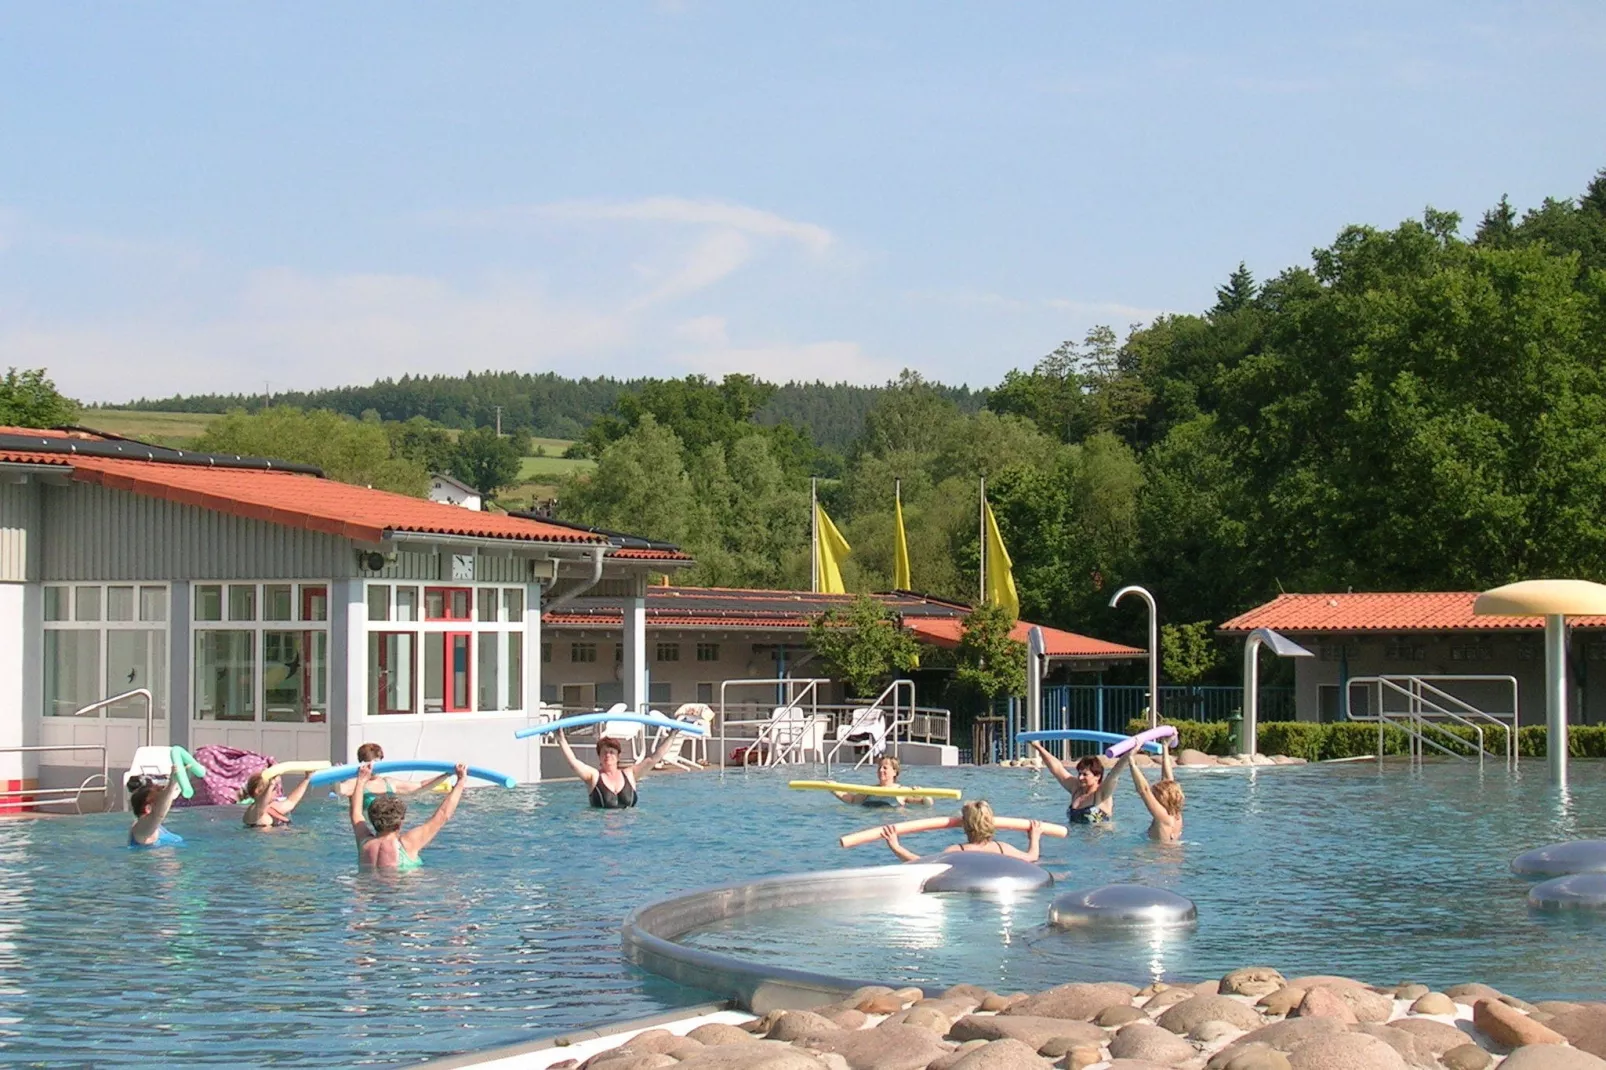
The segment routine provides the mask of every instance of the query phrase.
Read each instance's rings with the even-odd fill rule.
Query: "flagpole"
[[[811,499],[810,516],[811,538],[811,593],[817,593],[819,589],[818,520],[817,493],[817,478],[811,478]]]
[[[981,476],[980,483],[979,514],[979,596],[978,605],[984,605],[987,601],[986,574],[986,546],[987,542],[986,519],[985,479]]]
[[[894,538],[906,539],[902,526],[901,503],[901,478],[895,478],[895,517],[899,527]],[[897,547],[894,551],[894,571],[896,575]],[[893,587],[897,587],[897,578],[895,574]]]

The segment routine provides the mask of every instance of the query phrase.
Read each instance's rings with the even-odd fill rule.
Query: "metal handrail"
[[[154,745],[154,695],[148,688],[137,688],[90,704],[78,709],[71,716],[82,716],[136,697],[144,699],[146,710],[146,730],[145,745]]]
[[[1485,732],[1482,726],[1450,709],[1424,694],[1424,689],[1499,727],[1505,735],[1505,757],[1509,767],[1517,762],[1516,728],[1519,716],[1515,708],[1516,682],[1512,677],[1488,676],[1441,676],[1439,680],[1484,681],[1510,683],[1514,698],[1511,723],[1480,709],[1420,677],[1369,676],[1349,679],[1347,687],[1377,687],[1378,704],[1374,714],[1348,715],[1351,721],[1378,723],[1378,757],[1381,762],[1385,745],[1384,724],[1393,724],[1406,731],[1410,757],[1420,763],[1425,745],[1467,762],[1470,757],[1442,745],[1427,736],[1426,729],[1432,727],[1461,747],[1475,746],[1436,721],[1446,719],[1470,728],[1477,734],[1476,752],[1480,767],[1487,752]],[[1406,697],[1408,707],[1402,711],[1388,711],[1385,698],[1390,692]]]
[[[895,756],[898,742],[898,730],[900,726],[907,728],[912,724],[915,701],[914,683],[907,679],[898,679],[893,681],[867,706],[854,707],[855,711],[865,709],[874,711],[879,718],[886,700],[891,699],[892,724],[885,726],[885,742],[891,742]],[[826,754],[824,763],[828,774],[832,762],[842,747],[848,744],[847,737],[837,739],[835,744]],[[875,752],[874,748],[868,746],[864,755],[855,762],[855,770],[867,763]],[[899,699],[901,693],[907,689],[908,703],[906,707],[900,706]]]
[[[768,687],[781,689],[785,700],[775,705],[776,709],[797,709],[801,712],[803,699],[809,699],[808,714],[804,724],[812,725],[818,710],[818,687],[833,682],[828,678],[802,678],[782,677],[729,680],[721,681],[719,704],[720,738],[720,768],[723,773],[727,759],[727,725],[759,725],[758,737],[744,752],[742,762],[744,772],[752,763],[759,743],[769,740],[769,728],[774,722],[774,717],[745,720],[741,719],[726,722],[727,692],[731,687]],[[772,747],[765,753],[765,765],[785,761],[785,756],[774,754]]]
[[[111,810],[116,799],[109,786],[109,768],[105,744],[89,744],[84,745],[45,745],[0,747],[0,753],[30,753],[84,751],[99,751],[101,759],[101,771],[90,775],[76,787],[20,789],[7,789],[0,792],[0,799],[25,798],[34,806],[53,806],[72,802],[77,813],[82,814],[82,796],[85,791],[94,790],[89,785],[98,778],[104,798],[103,812]],[[61,796],[58,798],[38,798],[42,795]]]

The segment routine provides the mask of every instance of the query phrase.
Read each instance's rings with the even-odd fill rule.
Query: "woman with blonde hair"
[[[1162,777],[1152,787],[1135,762],[1130,765],[1135,787],[1153,819],[1149,831],[1150,838],[1162,842],[1176,842],[1181,840],[1183,825],[1182,813],[1185,802],[1185,796],[1180,784],[1176,781],[1169,747],[1162,747]]]
[[[974,800],[964,804],[961,811],[961,819],[967,842],[948,846],[943,853],[958,852],[981,852],[996,853],[1030,862],[1038,861],[1042,831],[1041,821],[1031,820],[1028,831],[1028,849],[1023,851],[995,839],[996,829],[993,809],[986,800]],[[905,862],[916,861],[920,856],[901,845],[895,826],[887,825],[882,828],[882,837],[894,853]]]

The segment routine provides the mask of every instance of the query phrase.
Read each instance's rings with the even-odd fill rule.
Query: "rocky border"
[[[864,987],[840,1001],[810,1010],[777,1010],[739,1026],[706,1023],[682,1035],[653,1028],[588,1059],[552,1063],[554,1070],[944,1070],[1485,1070],[1606,1070],[1606,1003],[1526,1002],[1479,983],[1458,984],[1437,993],[1420,984],[1374,986],[1340,976],[1285,977],[1272,967],[1250,966],[1198,984],[1071,983],[1034,994],[1002,995],[974,985],[960,985],[932,998],[917,988]]]

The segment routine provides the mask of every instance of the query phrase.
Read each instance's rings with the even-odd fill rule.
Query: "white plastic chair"
[[[844,745],[867,748],[866,752],[855,764],[856,768],[869,762],[878,760],[885,750],[887,727],[883,709],[876,707],[853,709],[848,723],[837,726],[835,736],[838,746]]]
[[[595,737],[599,741],[603,738],[611,738],[630,745],[631,762],[640,761],[645,755],[645,726],[636,722],[613,721],[603,721],[596,726]],[[621,701],[612,705],[606,712],[611,714],[629,712],[627,705]]]
[[[826,718],[809,714],[800,706],[775,707],[770,719],[760,730],[756,746],[760,746],[764,764],[773,765],[812,760],[823,761]]]
[[[124,774],[123,783],[125,797],[132,779],[141,776],[150,776],[165,777],[170,776],[172,771],[172,750],[170,746],[158,746],[146,745],[137,748],[131,761],[129,770]]]
[[[676,743],[664,756],[661,763],[690,771],[699,769],[698,748],[701,748],[701,763],[707,764],[707,730],[716,716],[710,706],[700,703],[686,703],[677,708],[671,716],[673,719],[703,726],[705,735],[697,736],[681,733],[676,736]],[[669,730],[660,728],[656,730],[651,746],[655,750]],[[688,743],[692,745],[691,759],[687,759],[684,753]]]

